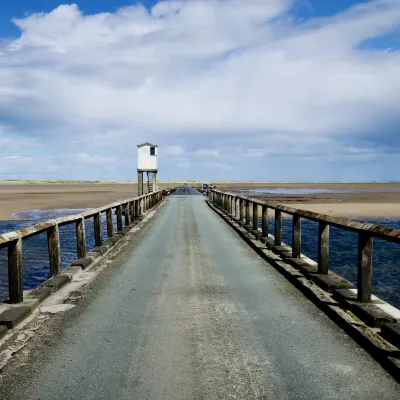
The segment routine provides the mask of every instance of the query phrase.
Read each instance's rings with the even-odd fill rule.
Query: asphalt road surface
[[[179,187],[177,191],[172,194],[173,195],[200,195],[202,194],[193,188],[187,185],[182,185],[184,186]]]
[[[399,385],[362,349],[275,270],[253,252],[228,225],[209,209],[202,196],[172,196],[153,221],[139,233],[136,240],[119,261],[112,265],[94,282],[88,296],[72,310],[65,314],[56,332],[50,332],[40,348],[26,348],[32,356],[24,375],[14,371],[15,384],[7,391],[1,390],[2,399],[46,400],[98,399],[280,399],[306,400],[343,399],[400,399]]]

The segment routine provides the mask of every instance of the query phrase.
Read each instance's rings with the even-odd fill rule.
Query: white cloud
[[[181,155],[185,154],[185,149],[181,146],[169,146],[163,151],[164,153],[164,154],[172,156],[181,156]]]
[[[311,151],[319,151],[318,144],[340,143],[333,147],[338,151],[346,148],[345,141],[372,136],[384,142],[375,132],[398,123],[398,111],[400,107],[400,52],[390,45],[381,50],[364,50],[359,47],[363,41],[399,29],[400,5],[399,0],[379,0],[361,4],[332,17],[313,19],[300,24],[291,14],[294,1],[286,0],[179,0],[159,2],[150,12],[140,5],[122,8],[113,13],[83,15],[77,5],[63,5],[48,13],[35,14],[14,21],[22,31],[20,38],[0,44],[0,112],[13,117],[11,123],[14,131],[36,141],[40,140],[65,149],[78,162],[89,167],[113,163],[118,159],[128,160],[127,153],[135,153],[137,143],[149,140],[160,144],[160,155],[185,156],[187,147],[191,156],[221,158],[221,164],[238,165],[237,153],[262,159],[287,150],[297,157],[312,156]],[[3,139],[0,132],[0,145],[17,148],[16,139]],[[179,161],[180,168],[202,168],[198,162]],[[95,155],[87,155],[85,145],[95,149]]]
[[[110,164],[117,162],[117,158],[115,157],[105,156],[93,155],[89,155],[85,153],[79,153],[74,156],[75,161],[79,164],[82,165],[95,165]]]
[[[194,154],[198,156],[210,157],[216,157],[220,156],[221,152],[220,149],[212,149],[202,148],[195,151]]]

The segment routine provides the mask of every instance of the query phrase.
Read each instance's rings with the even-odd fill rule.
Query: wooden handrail
[[[282,213],[293,216],[292,233],[292,258],[299,258],[301,254],[301,218],[318,222],[318,274],[328,274],[329,256],[329,226],[332,226],[358,233],[358,292],[357,297],[360,302],[369,302],[372,294],[372,262],[373,238],[377,238],[391,242],[400,243],[400,229],[386,227],[375,224],[358,222],[339,217],[332,217],[324,214],[288,207],[275,202],[263,201],[233,193],[214,190],[210,190],[211,201],[228,213],[231,213],[231,207],[227,207],[225,199],[229,199],[228,205],[239,200],[240,206],[239,214],[234,216],[248,227],[250,223],[250,204],[253,204],[253,221],[252,230],[258,230],[258,206],[262,206],[262,237],[268,237],[268,209],[274,209],[275,215],[274,246],[282,246]],[[243,209],[246,204],[246,211]]]
[[[265,201],[228,192],[213,190],[213,192],[232,196],[236,198],[245,200],[246,201],[250,201],[261,206],[266,206],[271,209],[278,210],[285,214],[293,215],[297,215],[302,218],[318,222],[324,222],[331,226],[332,226],[355,232],[362,231],[371,234],[372,237],[383,239],[391,242],[400,243],[400,229],[387,227],[375,224],[349,220],[345,218],[329,216],[328,215],[281,205],[278,203]]]
[[[23,301],[23,283],[22,279],[23,273],[22,264],[23,240],[32,236],[47,232],[48,251],[50,264],[50,275],[55,276],[61,274],[61,266],[59,230],[59,226],[76,223],[76,230],[77,254],[78,258],[86,257],[85,219],[94,217],[94,229],[95,245],[100,246],[103,240],[102,238],[101,213],[106,213],[107,232],[107,236],[111,237],[113,233],[112,210],[115,209],[117,217],[117,230],[119,231],[123,229],[122,212],[122,207],[125,207],[125,226],[129,226],[132,221],[140,216],[144,210],[152,207],[161,201],[165,196],[167,192],[162,190],[133,198],[113,203],[105,206],[80,213],[80,214],[62,217],[46,221],[12,232],[0,235],[0,248],[4,247],[8,247],[8,265],[9,299],[9,303],[18,303]]]

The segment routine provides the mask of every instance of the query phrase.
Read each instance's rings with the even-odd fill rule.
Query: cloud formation
[[[47,155],[55,156],[50,172],[66,178],[98,179],[107,178],[134,179],[136,144],[147,140],[159,143],[163,179],[180,177],[184,169],[187,178],[214,178],[281,179],[311,179],[310,172],[318,179],[346,179],[346,171],[340,167],[359,168],[358,179],[368,179],[370,174],[363,164],[367,159],[377,179],[384,179],[393,166],[390,155],[400,152],[398,137],[400,100],[400,51],[395,48],[369,48],[368,40],[395,32],[400,27],[400,4],[398,0],[378,0],[360,4],[331,17],[301,20],[294,12],[295,1],[285,0],[178,0],[158,2],[150,11],[141,5],[121,8],[114,13],[84,15],[76,5],[62,5],[49,13],[34,14],[14,21],[21,31],[20,37],[0,42],[0,160],[0,174],[7,174],[13,168],[4,159],[15,155],[43,159]],[[275,176],[260,172],[274,160],[276,168]],[[311,162],[322,165],[317,175],[307,165]],[[334,163],[338,163],[337,178],[326,162]],[[35,143],[30,152],[22,145],[28,141]],[[295,170],[288,164],[287,157],[298,164]],[[12,148],[16,140],[21,141],[18,149]],[[109,168],[119,162],[121,169]]]

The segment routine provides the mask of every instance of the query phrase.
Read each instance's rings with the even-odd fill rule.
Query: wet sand
[[[302,188],[323,189],[370,190],[376,192],[352,193],[327,193],[292,195],[258,194],[257,198],[278,202],[293,207],[310,210],[334,216],[361,218],[400,218],[400,183],[284,183],[216,182],[217,189],[229,191],[235,191],[243,189]],[[108,204],[115,201],[137,196],[137,183],[57,184],[0,184],[0,220],[16,219],[12,213],[38,209],[44,210],[65,208],[76,209],[93,208]],[[177,184],[167,183],[161,183],[159,188],[175,187]],[[254,193],[247,194],[253,197]]]
[[[333,216],[356,218],[400,218],[400,183],[220,183],[216,185],[218,189],[234,192],[243,189],[265,189],[290,188],[297,189],[301,188],[318,189],[353,190],[367,190],[370,192],[354,193],[329,193],[295,194],[256,194],[250,191],[246,195],[269,201],[278,202],[288,206],[309,210]]]
[[[137,196],[137,183],[109,184],[103,184],[0,184],[0,220],[9,220],[16,219],[12,213],[26,211],[36,209],[45,210],[60,209],[64,208],[75,209],[95,208],[101,206],[120,200]],[[169,184],[159,184],[160,189],[176,186]]]

